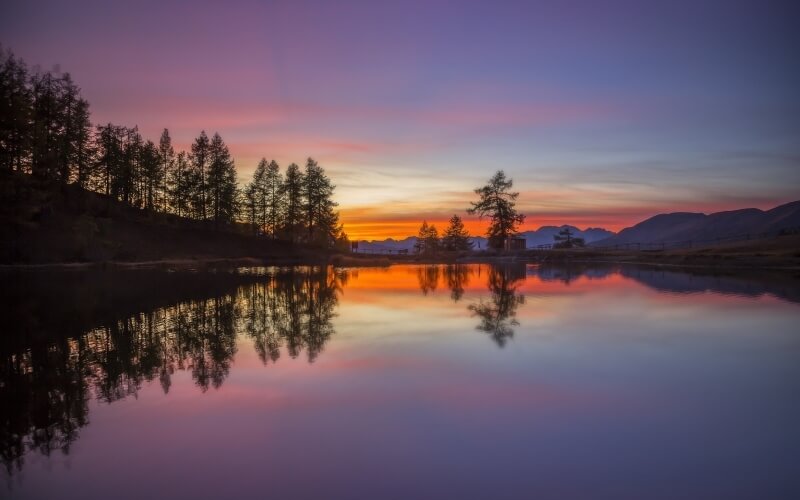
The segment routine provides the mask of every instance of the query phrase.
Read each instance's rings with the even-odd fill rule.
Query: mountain
[[[536,230],[523,232],[518,235],[526,240],[526,247],[530,248],[545,244],[553,244],[554,236],[563,228],[567,227],[571,229],[574,237],[584,238],[587,243],[595,242],[616,234],[603,228],[588,228],[583,231],[573,226],[543,226]],[[412,236],[399,240],[389,238],[385,240],[359,241],[359,252],[390,252],[395,253],[399,250],[407,250],[411,253],[418,238]],[[487,245],[486,237],[472,237],[475,250],[486,249]]]
[[[599,246],[615,245],[630,243],[647,243],[676,242],[693,240],[697,242],[736,237],[749,234],[754,237],[761,233],[773,233],[786,229],[800,229],[800,201],[794,201],[766,211],[754,208],[749,208],[708,214],[681,212],[657,215],[621,231],[617,235],[595,242]]]
[[[520,234],[520,237],[525,238],[527,248],[554,243],[554,236],[560,231],[565,228],[569,228],[572,232],[574,237],[579,238],[583,238],[586,243],[590,243],[611,237],[616,233],[602,228],[588,228],[582,231],[576,227],[568,225],[561,226],[543,226],[534,231],[526,231]]]

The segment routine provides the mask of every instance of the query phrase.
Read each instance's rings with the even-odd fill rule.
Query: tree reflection
[[[447,285],[451,293],[451,297],[454,302],[458,302],[463,296],[465,287],[469,285],[470,277],[472,274],[472,266],[464,264],[447,264],[444,269],[444,274]]]
[[[47,456],[55,449],[68,454],[71,445],[78,437],[79,429],[88,423],[88,400],[93,399],[111,402],[136,394],[143,384],[157,379],[164,392],[169,392],[176,370],[188,370],[201,391],[221,387],[229,373],[236,350],[237,333],[241,332],[253,340],[259,356],[264,363],[278,361],[283,346],[293,359],[305,350],[309,362],[314,361],[334,332],[332,323],[344,274],[336,274],[323,267],[292,270],[250,280],[237,288],[208,298],[185,300],[167,306],[105,320],[103,324],[73,335],[49,331],[41,335],[29,334],[38,329],[38,313],[24,316],[25,320],[12,322],[12,332],[0,344],[0,456],[9,473],[22,467],[25,453],[33,449]],[[76,301],[72,305],[79,315],[84,302]]]
[[[437,289],[441,273],[440,272],[440,266],[436,265],[422,265],[417,268],[417,276],[420,289],[424,295],[429,295],[427,294],[434,291]]]
[[[519,325],[516,316],[518,306],[524,302],[524,296],[516,292],[518,285],[525,279],[526,268],[524,264],[511,264],[507,265],[494,265],[489,267],[487,279],[487,286],[491,294],[489,300],[484,300],[471,304],[468,308],[474,316],[480,317],[480,322],[476,328],[486,333],[502,348],[514,334],[513,327]]]

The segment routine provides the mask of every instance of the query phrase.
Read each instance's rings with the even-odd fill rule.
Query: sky
[[[275,159],[282,167],[314,157],[332,178],[343,224],[351,238],[370,239],[415,235],[423,218],[442,227],[453,213],[465,217],[473,234],[484,231],[487,223],[465,215],[475,190],[500,168],[513,179],[520,210],[528,216],[523,229],[562,223],[618,230],[661,212],[688,211],[711,212],[752,206],[765,209],[800,198],[800,32],[796,26],[800,7],[789,1],[536,1],[270,2],[266,1],[116,2],[102,1],[6,0],[0,3],[0,43],[33,66],[70,72],[90,104],[93,122],[138,126],[145,137],[155,140],[168,127],[177,147],[185,150],[201,130],[220,133],[233,152],[241,182],[247,181],[260,158]]]

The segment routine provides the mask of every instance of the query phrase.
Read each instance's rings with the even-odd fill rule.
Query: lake
[[[264,268],[187,272],[149,270],[5,273],[1,277],[0,407],[3,495],[12,498],[140,499],[145,498],[410,499],[648,498],[800,498],[800,278],[781,274],[716,274],[624,266],[541,266],[513,263],[346,269],[320,268]]]

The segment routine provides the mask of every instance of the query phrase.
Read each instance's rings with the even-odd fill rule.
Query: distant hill
[[[800,229],[800,201],[794,201],[766,211],[754,208],[720,212],[710,214],[682,212],[657,215],[621,231],[617,235],[595,242],[599,246],[633,243],[652,243],[713,240],[719,238],[729,238],[749,234],[754,237],[761,233],[773,233],[786,229]]]
[[[584,238],[587,243],[594,242],[614,235],[615,233],[602,228],[589,228],[581,230],[573,226],[543,226],[536,230],[523,232],[519,235],[526,240],[526,247],[530,248],[540,245],[553,243],[555,234],[563,228],[567,227],[571,229],[575,237]],[[359,241],[359,251],[366,252],[396,252],[400,250],[406,250],[413,251],[417,238],[412,236],[399,240],[390,238],[383,240]],[[486,237],[474,237],[470,239],[474,244],[474,249],[486,249],[487,245]]]

